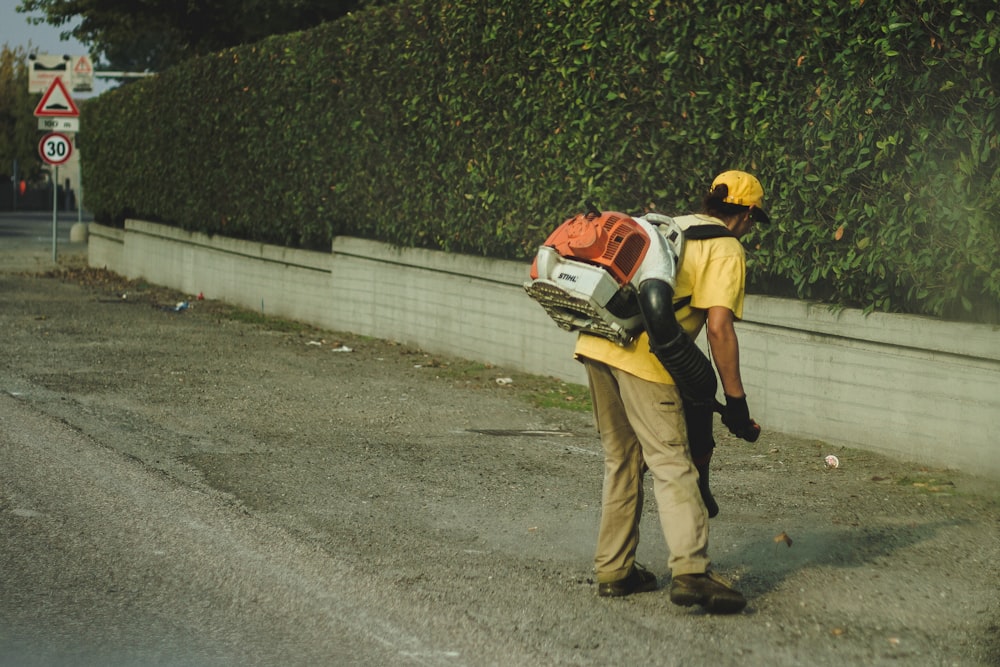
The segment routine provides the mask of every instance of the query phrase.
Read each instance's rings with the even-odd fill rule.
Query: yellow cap
[[[760,181],[752,175],[743,171],[731,170],[719,174],[712,183],[712,192],[718,185],[726,185],[728,192],[727,196],[722,200],[728,203],[752,208],[752,217],[759,222],[766,223],[770,222],[769,216],[763,208],[764,192]]]

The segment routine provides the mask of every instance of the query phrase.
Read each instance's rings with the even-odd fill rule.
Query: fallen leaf
[[[777,543],[783,542],[786,543],[788,547],[792,547],[792,539],[788,536],[786,532],[782,531],[781,533],[774,537],[774,542]]]
[[[834,235],[835,240],[839,241],[844,237],[845,228],[843,224],[839,226]]]

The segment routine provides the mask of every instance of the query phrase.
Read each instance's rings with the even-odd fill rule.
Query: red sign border
[[[34,116],[41,118],[44,117],[61,117],[65,118],[74,117],[79,117],[79,110],[60,77],[58,77],[53,79],[48,89],[41,99],[34,111]],[[61,91],[71,108],[64,111],[46,111],[45,107],[57,86]]]
[[[49,132],[42,137],[38,145],[38,152],[43,161],[52,166],[60,166],[69,161],[73,153],[73,147],[71,139],[67,135],[60,132]],[[43,148],[46,140],[54,136],[61,137],[66,142],[69,149],[66,156],[63,160],[57,162],[50,159],[45,155]]]

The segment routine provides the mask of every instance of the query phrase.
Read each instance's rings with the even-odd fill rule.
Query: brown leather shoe
[[[636,593],[652,591],[658,589],[658,581],[656,576],[638,564],[634,564],[632,569],[625,578],[611,582],[599,583],[598,594],[601,597],[621,597]]]
[[[675,604],[683,606],[701,605],[707,612],[721,614],[736,613],[745,608],[747,602],[743,595],[734,589],[729,581],[714,572],[710,571],[702,574],[681,575],[673,577],[670,590],[670,599]]]

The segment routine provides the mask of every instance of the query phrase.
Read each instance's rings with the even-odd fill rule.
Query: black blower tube
[[[647,279],[639,287],[639,305],[650,342],[650,349],[674,380],[684,400],[694,404],[714,405],[717,388],[717,379],[713,368],[708,358],[677,322],[673,307],[673,289],[667,282],[656,279]]]

